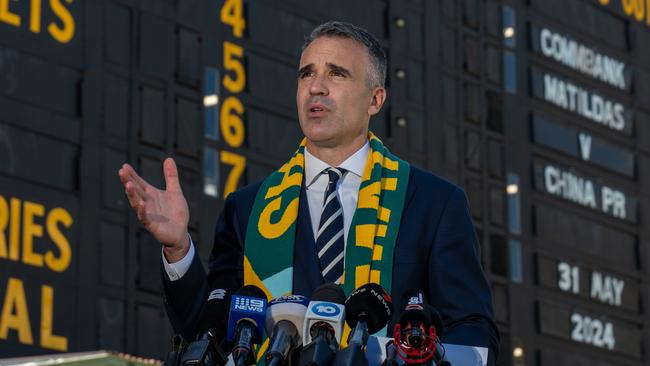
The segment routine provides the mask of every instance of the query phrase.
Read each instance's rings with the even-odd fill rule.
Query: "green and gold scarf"
[[[348,235],[345,256],[345,270],[342,286],[347,296],[356,288],[367,283],[378,283],[390,293],[392,285],[392,274],[393,254],[405,200],[410,168],[409,164],[393,155],[373,133],[369,132],[370,151],[359,190],[357,205]],[[292,293],[293,286],[293,268],[295,237],[301,187],[303,183],[305,139],[289,161],[264,180],[257,194],[248,223],[244,251],[244,284],[257,286],[264,291],[269,299]],[[260,356],[266,347],[259,349]]]

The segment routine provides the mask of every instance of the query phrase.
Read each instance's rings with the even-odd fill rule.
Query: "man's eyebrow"
[[[326,64],[330,69],[330,70],[339,72],[344,75],[349,77],[351,74],[349,70],[341,66],[331,63],[326,63]]]
[[[311,71],[312,70],[314,65],[313,64],[309,64],[302,67],[298,70],[298,74],[299,76],[305,72],[307,71]]]

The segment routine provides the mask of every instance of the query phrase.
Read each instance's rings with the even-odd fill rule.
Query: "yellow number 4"
[[[243,36],[243,32],[246,26],[246,22],[243,16],[243,0],[226,0],[220,11],[220,19],[223,24],[230,25],[232,28],[233,35],[237,38],[241,38]]]

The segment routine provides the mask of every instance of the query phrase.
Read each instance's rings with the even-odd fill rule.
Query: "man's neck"
[[[322,161],[333,167],[337,167],[364,146],[367,141],[367,136],[360,136],[351,143],[344,146],[328,147],[330,146],[319,146],[311,141],[307,140],[306,147],[311,154]]]

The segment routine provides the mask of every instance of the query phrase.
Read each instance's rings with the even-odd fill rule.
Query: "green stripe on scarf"
[[[410,169],[409,164],[393,155],[371,131],[368,136],[370,149],[358,195],[358,202],[347,238],[343,289],[347,296],[356,288],[367,283],[378,283],[390,293],[392,286],[393,254],[403,210]],[[264,180],[256,196],[247,227],[244,252],[244,285],[252,284],[260,287],[270,299],[291,293],[293,288],[293,263],[296,228],[301,187],[303,183],[305,139],[290,160]],[[258,357],[262,355],[268,344],[268,340],[259,348]]]

